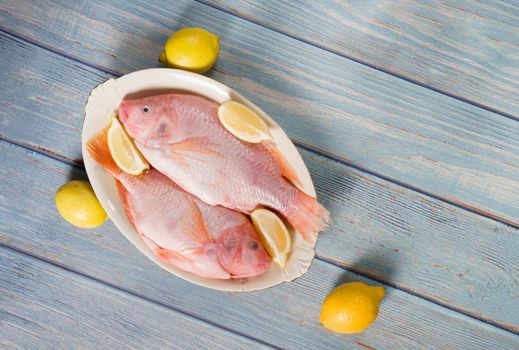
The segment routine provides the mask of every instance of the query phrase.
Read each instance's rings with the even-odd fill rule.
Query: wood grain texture
[[[155,265],[133,247],[110,222],[95,230],[82,230],[74,228],[60,218],[54,207],[54,192],[64,182],[72,178],[84,178],[84,173],[79,169],[0,140],[0,222],[4,223],[0,235],[0,244],[7,246],[106,283],[150,300],[264,341],[279,347],[291,349],[338,349],[357,348],[357,342],[376,348],[393,349],[448,349],[452,348],[483,349],[510,349],[519,347],[519,336],[480,322],[407,293],[386,286],[386,297],[382,303],[379,319],[368,329],[359,335],[339,335],[325,330],[317,321],[321,302],[333,287],[346,281],[360,280],[373,285],[378,283],[316,259],[307,274],[293,282],[262,291],[250,293],[223,293],[199,287],[177,278]],[[119,294],[106,292],[107,304],[114,297],[113,305],[118,305]],[[73,283],[77,279],[67,276],[61,284]],[[41,290],[49,289],[47,284],[41,283]],[[36,179],[38,186],[27,186]],[[152,320],[156,316],[145,314]]]
[[[333,161],[303,152],[322,200],[332,211],[335,224],[332,230],[319,239],[318,254],[322,258],[450,306],[480,318],[490,320],[510,329],[519,330],[519,309],[514,292],[519,278],[517,230],[452,207],[441,202],[366,175]],[[6,71],[4,103],[13,105],[0,112],[3,137],[59,155],[71,160],[80,159],[80,132],[82,121],[82,106],[89,90],[108,76],[96,70],[4,36],[0,38],[0,48],[19,58]],[[38,57],[32,66],[26,57]]]
[[[197,319],[120,291],[44,262],[0,247],[0,344],[1,349],[209,349],[270,349],[270,347],[211,325]]]
[[[457,209],[438,201],[402,188],[308,152],[301,151],[314,181],[321,203],[330,209],[333,220],[332,228],[320,236],[317,247],[318,257],[395,286],[480,318],[492,321],[519,333],[519,231],[472,213]]]
[[[0,3],[0,27],[59,52],[117,74],[155,66],[164,41],[172,31],[184,26],[203,26],[221,36],[222,50],[215,69],[210,75],[245,94],[279,122],[296,141],[337,159],[352,163],[386,177],[466,207],[490,217],[496,217],[519,226],[519,122],[481,109],[385,74],[201,4],[184,0],[156,5],[136,0],[130,3],[89,1],[59,3],[42,0],[33,2],[20,1]],[[15,103],[21,98],[17,88],[22,89],[30,82],[22,77],[40,74],[41,63],[49,54],[21,42],[12,40],[4,35],[2,41],[3,76],[16,81],[9,86],[4,85],[4,109],[0,111],[5,135],[9,132],[11,138],[22,139],[26,136],[16,125],[22,108],[44,105],[47,101],[37,101],[36,95],[45,99],[46,91],[31,94],[33,100],[22,105]],[[45,70],[41,78],[50,80],[57,85],[73,79],[77,84],[73,92],[59,91],[71,102],[70,115],[61,116],[61,121],[68,127],[80,127],[87,91],[107,75],[63,58],[55,59],[67,66],[67,74],[56,73],[53,69]],[[35,146],[50,149],[55,147],[43,138],[33,141]],[[48,20],[47,14],[52,14],[54,20]],[[79,77],[71,77],[76,69]]]
[[[241,1],[223,0],[201,1],[293,37],[391,73],[447,93],[514,116],[519,117],[519,7],[517,1],[472,1],[468,0],[408,1],[352,1],[336,0],[314,1],[301,0],[265,1],[247,0]]]

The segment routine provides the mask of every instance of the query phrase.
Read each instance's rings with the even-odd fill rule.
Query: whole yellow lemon
[[[378,314],[380,302],[385,294],[384,287],[369,286],[361,282],[349,282],[341,285],[334,289],[325,299],[322,306],[320,316],[320,322],[327,328],[335,332],[351,334],[360,332],[368,327],[376,318]]]
[[[168,66],[168,67],[182,69],[202,74],[209,70],[215,64],[219,51],[219,37],[201,28],[184,28],[172,34],[165,44],[164,49],[160,56],[159,61]]]
[[[64,219],[73,225],[82,228],[94,228],[100,226],[107,218],[107,214],[99,202],[89,182],[81,180],[73,180],[65,184],[58,189],[55,196],[56,207],[58,211]]]

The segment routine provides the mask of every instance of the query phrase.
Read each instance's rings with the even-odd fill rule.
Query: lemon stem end
[[[165,65],[167,65],[166,56],[165,52],[162,52],[159,57],[159,62]]]

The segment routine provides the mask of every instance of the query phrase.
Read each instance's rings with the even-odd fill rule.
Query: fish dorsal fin
[[[264,142],[263,144],[270,153],[275,160],[279,167],[282,173],[283,177],[290,181],[299,188],[302,188],[302,184],[300,180],[292,166],[288,162],[284,156],[277,148],[273,143],[269,142]]]
[[[126,214],[129,220],[134,227],[137,228],[134,218],[132,214],[131,205],[129,199],[129,193],[121,182],[117,180],[115,180],[116,186],[118,190],[122,204]]]

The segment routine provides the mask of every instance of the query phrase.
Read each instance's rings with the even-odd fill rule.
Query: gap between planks
[[[189,318],[203,322],[220,329],[225,332],[231,333],[247,339],[253,342],[278,350],[282,350],[281,348],[265,341],[221,325],[209,320],[197,316],[184,310],[178,309],[169,305],[164,304],[158,301],[118,286],[108,282],[103,281],[93,276],[83,273],[77,271],[33,254],[5,244],[0,242],[0,249],[8,250],[16,254],[24,256],[30,259],[40,261],[46,264],[51,265],[68,272],[92,281],[96,284],[105,286],[116,291],[145,301],[171,311],[177,312],[184,315]]]
[[[414,297],[422,299],[432,303],[440,307],[453,311],[480,322],[513,334],[519,335],[519,330],[517,331],[502,326],[490,319],[481,317],[475,314],[459,308],[440,302],[436,299],[427,297],[407,288],[403,288],[397,284],[390,283],[375,276],[355,269],[325,258],[316,253],[315,259],[327,264],[356,274],[401,291]],[[0,242],[0,246],[13,251],[50,264],[55,265],[63,269],[90,279],[102,284],[105,284],[111,288],[122,291],[129,294],[159,305],[163,307],[171,309],[207,323],[276,349],[280,349],[274,345],[253,337],[248,336],[237,331],[219,325],[211,321],[203,319],[185,311],[171,307],[142,295],[103,281],[97,278],[71,269],[61,265],[8,245]],[[0,139],[16,146],[42,155],[78,168],[84,171],[85,169],[82,163],[76,160],[72,160],[54,153],[50,152],[44,148],[36,147],[18,142],[14,142],[0,135]],[[341,163],[359,170],[359,171],[365,171],[352,165],[338,161]],[[333,161],[337,161],[334,158],[326,157]],[[299,147],[306,149],[303,145]]]
[[[381,68],[364,60],[358,59],[335,50],[329,48],[282,31],[256,20],[250,18],[244,17],[237,13],[232,12],[232,11],[211,3],[206,0],[193,0],[199,3],[229,15],[243,20],[279,34],[290,38],[333,54],[348,60],[365,66],[380,72],[419,86],[451,98],[458,100],[462,102],[482,109],[519,122],[519,117],[499,110],[443,90],[433,87],[392,71]]]

